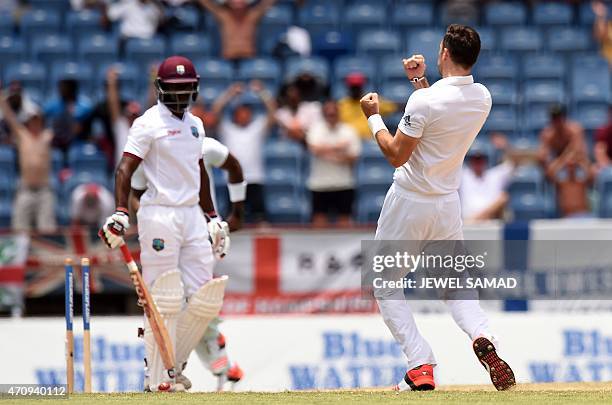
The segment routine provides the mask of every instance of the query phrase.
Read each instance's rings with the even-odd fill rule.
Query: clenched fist
[[[402,61],[404,69],[409,79],[411,80],[415,78],[419,78],[425,75],[426,68],[425,59],[422,55],[418,54],[410,57],[411,58],[403,59]]]
[[[360,102],[362,110],[367,118],[371,116],[379,113],[379,99],[377,93],[368,93],[361,98]]]

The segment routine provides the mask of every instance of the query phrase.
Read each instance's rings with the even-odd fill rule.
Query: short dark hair
[[[442,42],[443,48],[447,48],[450,54],[451,59],[457,64],[467,69],[471,68],[476,63],[481,47],[481,43],[479,35],[473,28],[464,25],[456,24],[451,24],[447,29]]]
[[[549,115],[551,119],[563,118],[567,116],[567,111],[565,106],[557,103],[550,106],[549,111]]]

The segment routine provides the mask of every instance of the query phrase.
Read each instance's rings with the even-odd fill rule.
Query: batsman
[[[159,67],[156,82],[158,102],[133,122],[122,157],[116,171],[115,184],[115,213],[108,218],[100,231],[100,236],[111,249],[117,248],[124,243],[123,236],[130,225],[128,206],[132,175],[141,164],[148,187],[142,198],[137,215],[141,255],[142,275],[167,329],[175,356],[176,374],[165,368],[149,322],[145,316],[144,338],[149,387],[150,391],[183,391],[185,378],[180,368],[202,337],[210,322],[220,313],[227,277],[213,278],[214,255],[223,256],[229,247],[228,225],[216,215],[210,192],[209,181],[202,154],[205,132],[202,121],[189,112],[190,104],[197,99],[199,88],[199,77],[192,62],[182,56],[172,56],[163,61]]]

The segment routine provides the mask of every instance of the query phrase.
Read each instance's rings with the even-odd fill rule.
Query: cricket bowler
[[[180,368],[202,337],[211,320],[217,317],[221,309],[227,277],[213,279],[214,251],[222,257],[229,246],[226,224],[216,215],[210,193],[209,179],[203,161],[202,146],[205,133],[202,121],[189,112],[189,106],[197,97],[199,89],[199,77],[192,62],[183,56],[172,56],[163,61],[159,67],[156,80],[158,102],[135,120],[130,130],[122,158],[116,171],[115,184],[115,213],[108,218],[100,231],[100,236],[110,248],[116,248],[124,243],[123,236],[129,225],[128,205],[132,174],[142,165],[148,188],[142,197],[137,215],[143,277],[168,330],[175,355],[176,373],[165,369],[149,323],[145,317],[144,334],[146,359],[149,376],[149,390],[154,391],[181,391],[185,390]]]
[[[423,56],[415,55],[402,61],[407,75],[417,90],[411,95],[394,137],[387,129],[379,113],[379,98],[377,93],[366,94],[361,100],[361,106],[373,135],[386,159],[396,168],[393,182],[386,196],[377,225],[375,240],[409,240],[422,241],[445,240],[463,240],[461,212],[458,190],[460,183],[462,165],[467,152],[486,120],[492,105],[491,95],[485,86],[474,82],[471,72],[480,52],[480,39],[478,33],[470,27],[454,24],[449,26],[440,44],[437,66],[442,78],[430,87],[425,77],[426,65]],[[383,319],[408,359],[408,370],[403,380],[396,386],[395,390],[433,390],[435,386],[433,370],[437,362],[430,346],[419,332],[409,305],[401,289],[376,291],[375,295]],[[508,364],[496,355],[497,340],[490,329],[488,320],[477,300],[448,300],[447,304],[455,322],[471,339],[478,359],[488,372],[496,389],[505,390],[515,385],[514,375]]]

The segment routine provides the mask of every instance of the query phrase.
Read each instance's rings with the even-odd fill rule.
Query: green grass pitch
[[[262,393],[257,392],[223,393],[167,393],[163,394],[127,393],[105,394],[75,394],[66,399],[18,399],[0,400],[0,404],[28,405],[33,404],[101,405],[106,404],[137,405],[145,404],[150,405],[212,404],[224,405],[235,404],[243,405],[266,404],[292,405],[297,404],[357,404],[361,405],[396,404],[445,404],[493,405],[502,404],[544,404],[548,405],[565,404],[612,404],[612,383],[589,383],[557,384],[521,384],[511,391],[505,392],[496,392],[492,387],[474,386],[444,387],[432,392],[406,392],[398,393],[384,390],[356,390]]]

